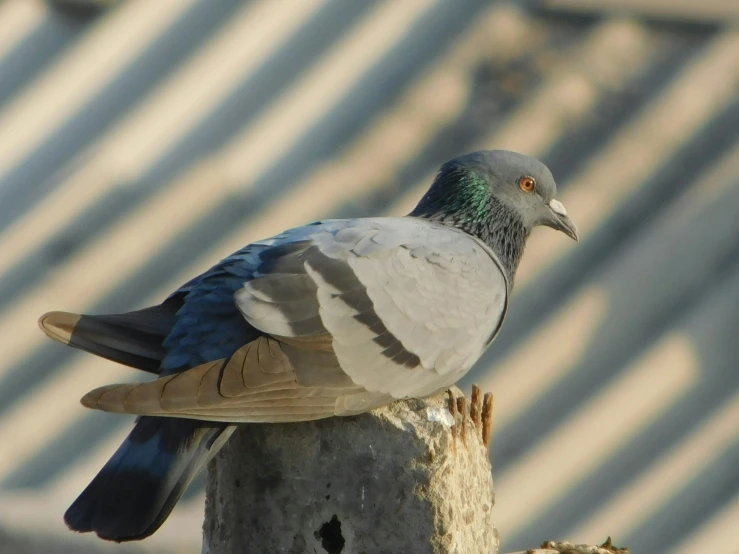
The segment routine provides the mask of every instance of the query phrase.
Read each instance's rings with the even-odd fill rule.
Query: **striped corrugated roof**
[[[76,399],[94,386],[135,377],[129,369],[50,343],[36,327],[37,316],[50,309],[90,312],[123,311],[156,302],[181,283],[247,242],[320,217],[401,214],[411,209],[441,161],[478,148],[507,148],[538,156],[550,165],[584,240],[577,246],[549,231],[535,232],[524,256],[509,317],[497,342],[468,378],[496,394],[496,428],[492,454],[497,493],[497,521],[505,551],[533,546],[548,538],[596,543],[610,534],[637,552],[729,552],[739,537],[739,255],[739,31],[735,28],[613,16],[599,17],[536,11],[519,2],[421,0],[344,2],[324,0],[127,0],[104,10],[63,10],[40,0],[6,0],[0,4],[0,440],[0,526],[64,533],[60,515],[128,433],[129,420],[81,409]],[[195,489],[145,547],[174,546],[197,551],[203,496]]]

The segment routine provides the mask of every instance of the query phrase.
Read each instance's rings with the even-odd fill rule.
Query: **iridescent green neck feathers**
[[[525,242],[529,232],[515,212],[496,199],[492,192],[491,184],[476,172],[453,162],[449,162],[442,167],[430,189],[409,215],[437,222],[457,228],[485,242],[495,253],[503,265],[511,285],[522,255]]]

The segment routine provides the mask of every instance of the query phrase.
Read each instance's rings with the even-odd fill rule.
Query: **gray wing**
[[[353,381],[368,390],[389,394],[394,398],[428,395],[456,381],[479,357],[497,332],[506,308],[508,287],[505,276],[492,252],[478,241],[460,232],[421,220],[408,218],[380,218],[329,222],[292,252],[280,258],[270,271],[256,274],[235,296],[238,306],[250,324],[271,335],[305,340],[328,335],[341,368]]]
[[[453,229],[414,218],[380,218],[353,220],[334,220],[292,230],[264,242],[248,258],[248,276],[233,298],[248,323],[266,335],[246,345],[228,360],[219,360],[145,384],[115,385],[95,390],[82,399],[85,405],[110,411],[229,421],[291,421],[362,412],[399,398],[427,396],[456,382],[475,362],[497,333],[507,306],[508,283],[494,254],[481,242]]]

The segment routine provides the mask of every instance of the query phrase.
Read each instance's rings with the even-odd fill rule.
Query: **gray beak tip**
[[[547,225],[562,232],[575,241],[579,243],[579,234],[576,226],[569,216],[563,204],[554,199],[550,201],[549,206],[551,213],[551,217],[547,223]]]
[[[570,227],[569,231],[565,233],[576,242],[579,243],[579,234],[577,229],[573,222],[571,220],[569,221]]]

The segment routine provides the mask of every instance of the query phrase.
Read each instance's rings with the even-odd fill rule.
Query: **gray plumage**
[[[41,317],[41,328],[54,339],[128,365],[161,374],[159,379],[145,383],[106,386],[88,393],[81,402],[88,407],[143,416],[129,438],[66,515],[69,527],[115,540],[141,539],[160,526],[190,480],[232,433],[232,423],[298,421],[361,413],[401,398],[426,396],[447,389],[469,370],[496,336],[506,313],[509,294],[527,237],[536,225],[548,225],[577,239],[576,229],[555,197],[556,187],[548,168],[534,159],[507,151],[476,152],[444,164],[430,189],[409,217],[330,220],[292,229],[274,237],[248,245],[176,291],[160,306],[120,316],[81,316],[56,312]],[[158,506],[143,516],[128,505],[117,510],[114,500],[132,487],[145,486],[153,491],[151,504]],[[182,418],[195,421],[174,421],[161,418]]]

